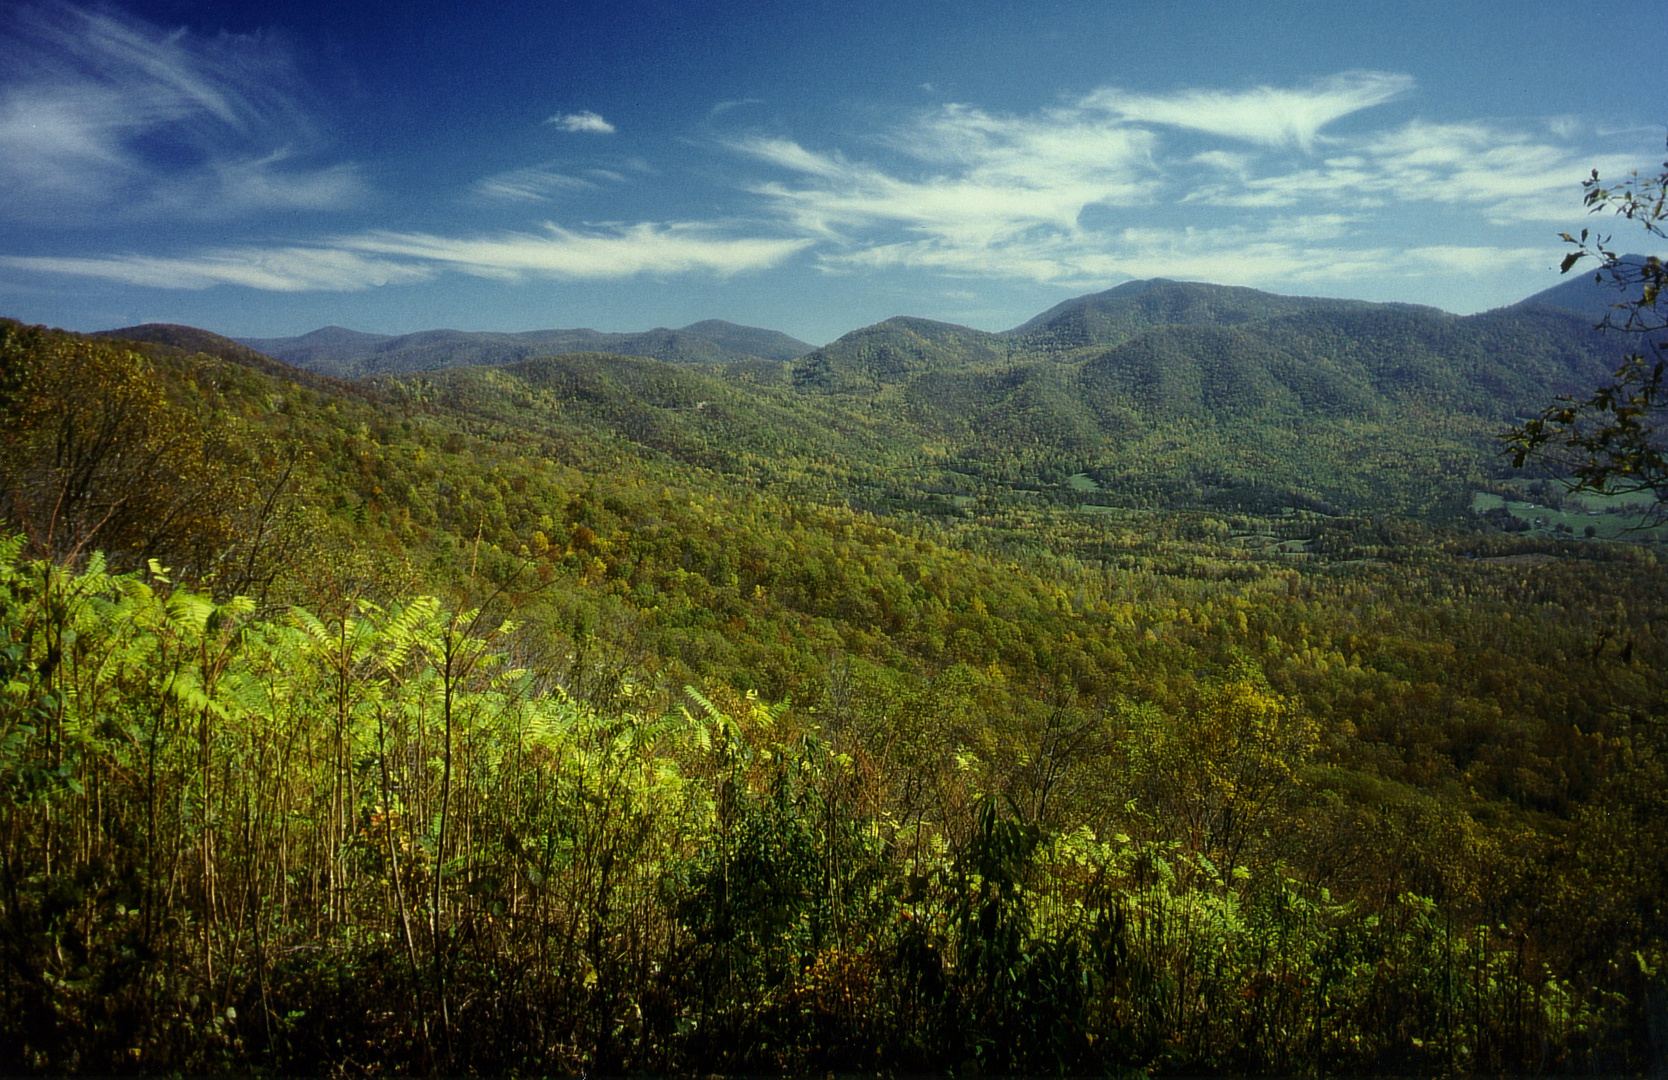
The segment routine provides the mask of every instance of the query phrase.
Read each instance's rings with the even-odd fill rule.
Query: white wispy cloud
[[[910,176],[836,154],[818,153],[784,138],[750,138],[731,144],[740,152],[794,174],[798,182],[762,182],[751,186],[799,229],[816,236],[856,243],[858,230],[885,225],[900,226],[933,242],[960,249],[1012,242],[1039,228],[1069,234],[1084,206],[1091,204],[1132,205],[1149,196],[1156,179],[1149,165],[1153,136],[1140,130],[1085,123],[1071,114],[1052,114],[1039,120],[998,117],[964,106],[950,106],[887,139],[894,150],[918,163]]]
[[[1572,195],[1594,167],[1609,176],[1637,166],[1639,160],[1614,154],[1598,154],[1566,142],[1560,144],[1485,124],[1432,124],[1417,122],[1363,140],[1361,150],[1398,199],[1477,205],[1491,222],[1532,221],[1567,221],[1571,217]]]
[[[197,290],[219,285],[232,285],[277,292],[326,291],[355,291],[378,286],[432,279],[436,269],[415,262],[368,258],[350,250],[317,246],[288,246],[272,248],[252,247],[215,249],[177,257],[132,254],[103,257],[0,257],[0,265],[17,270],[95,278],[144,287]]]
[[[837,152],[812,149],[786,138],[757,136],[734,141],[732,148],[790,174],[791,179],[755,182],[750,187],[796,230],[837,246],[821,255],[829,268],[908,266],[950,272],[1056,281],[1099,278],[1112,271],[1103,236],[1084,226],[1090,209],[1097,220],[1195,194],[1178,171],[1209,174],[1191,181],[1205,191],[1235,189],[1241,199],[1260,155],[1232,149],[1197,151],[1188,159],[1168,161],[1160,128],[1181,126],[1275,149],[1311,149],[1326,123],[1405,93],[1413,84],[1407,76],[1352,72],[1294,90],[1262,88],[1232,94],[1188,89],[1165,98],[1102,88],[1076,102],[1027,115],[998,115],[966,105],[946,105],[874,140],[890,152],[891,162],[858,161]],[[1271,205],[1288,205],[1291,199],[1281,193],[1261,196]]]
[[[830,274],[909,269],[952,279],[1001,279],[1096,287],[1130,276],[1181,276],[1268,287],[1420,275],[1467,275],[1529,260],[1523,236],[1441,233],[1430,224],[1441,216],[1494,229],[1579,218],[1579,181],[1594,167],[1611,177],[1652,162],[1596,152],[1582,125],[1568,118],[1438,124],[1369,110],[1412,95],[1414,80],[1397,73],[1349,72],[1291,87],[1186,88],[1162,95],[1108,87],[1025,114],[1003,114],[965,104],[940,105],[852,143],[820,146],[787,135],[738,135],[722,143],[743,165],[735,203],[720,221],[640,220],[655,213],[618,213],[633,224],[549,224],[493,233],[392,226],[269,244],[226,245],[169,255],[0,259],[7,268],[190,290],[224,284],[276,291],[359,289],[463,274],[500,279],[612,280],[642,275],[730,275],[780,266],[802,253]],[[280,40],[170,32],[100,9],[31,5],[7,17],[0,113],[0,213],[64,219],[136,214],[181,218],[345,207],[365,193],[356,166],[314,162],[306,93]],[[544,164],[493,173],[466,187],[461,204],[542,211],[565,195],[646,189],[667,174],[646,161]],[[611,134],[616,128],[594,111],[550,115],[546,122],[569,133]]]
[[[550,116],[545,122],[567,132],[603,134],[614,134],[617,128],[597,113],[590,111],[582,111],[574,113],[560,113]]]
[[[1498,267],[1530,250],[1518,244],[1429,243],[1432,214],[1451,211],[1479,227],[1569,220],[1579,214],[1579,182],[1592,168],[1617,176],[1641,163],[1559,135],[1569,125],[1408,122],[1330,130],[1329,123],[1407,95],[1415,86],[1410,76],[1352,71],[1297,87],[1227,91],[1187,89],[1159,96],[1103,87],[1070,103],[1024,115],[996,115],[964,104],[943,107],[869,139],[867,159],[781,137],[754,136],[732,140],[731,148],[786,175],[747,184],[790,229],[817,241],[817,263],[831,272],[910,269],[948,275],[1091,285],[1128,276],[1195,274],[1222,282],[1264,285],[1466,270],[1467,261]],[[1181,231],[1153,220],[1192,217],[1200,224]]]
[[[1130,226],[1068,239],[1042,234],[1029,236],[1010,244],[972,250],[921,240],[874,245],[826,258],[825,265],[837,272],[858,269],[923,269],[966,278],[1000,276],[1055,283],[1096,282],[1148,276],[1196,277],[1224,284],[1251,284],[1275,279],[1294,280],[1319,268],[1339,265],[1348,249],[1339,243],[1351,233],[1348,219],[1335,214],[1278,218],[1256,225],[1207,229]]]
[[[1415,81],[1408,75],[1378,72],[1348,72],[1298,88],[1258,87],[1243,91],[1192,89],[1168,95],[1133,94],[1116,88],[1102,88],[1087,96],[1081,103],[1084,108],[1102,111],[1126,122],[1179,127],[1273,147],[1293,145],[1307,149],[1313,146],[1321,129],[1334,120],[1389,101],[1412,90]]]
[[[640,223],[580,232],[549,223],[538,233],[507,233],[461,238],[414,232],[378,231],[343,239],[339,246],[353,251],[446,266],[480,276],[513,279],[528,275],[578,279],[609,279],[645,274],[672,274],[701,271],[727,275],[774,266],[810,244],[808,239],[726,235],[712,226],[699,223]]]
[[[720,101],[713,105],[709,112],[709,118],[722,115],[734,109],[750,105],[764,104],[764,98],[744,98]]]
[[[1259,226],[1231,226],[1213,229],[1132,227],[1115,232],[1099,244],[1068,247],[1055,243],[1020,243],[982,256],[917,242],[873,246],[838,257],[832,264],[834,272],[903,269],[931,271],[948,277],[979,278],[997,275],[1047,282],[1086,284],[1159,276],[1284,290],[1330,292],[1355,281],[1381,289],[1389,282],[1545,269],[1546,250],[1537,247],[1432,245],[1403,248],[1366,244],[1342,223],[1324,214],[1318,220],[1281,218]]]
[[[1249,154],[1222,150],[1203,151],[1193,156],[1190,163],[1205,165],[1243,180],[1249,178],[1254,160],[1254,156]]]
[[[1108,264],[1133,277],[1172,276],[1229,284],[1267,287],[1272,281],[1297,290],[1351,281],[1382,284],[1387,279],[1427,277],[1432,274],[1466,274],[1510,268],[1531,271],[1545,267],[1545,248],[1498,245],[1426,245],[1395,247],[1368,243],[1344,221],[1329,215],[1278,219],[1260,226],[1231,226],[1214,229],[1127,229],[1107,252]]]
[[[1545,268],[1549,258],[1549,252],[1543,247],[1522,247],[1432,244],[1404,249],[1395,261],[1396,267],[1411,274],[1427,268],[1445,272],[1473,275],[1493,273],[1507,267],[1531,271]]]
[[[413,232],[377,231],[342,236],[314,244],[220,248],[172,257],[132,254],[103,257],[0,257],[0,266],[22,271],[88,277],[157,288],[200,289],[218,285],[237,285],[267,291],[344,291],[430,280],[449,270],[508,281],[537,277],[577,280],[605,280],[647,275],[705,272],[723,276],[775,266],[810,244],[806,239],[738,236],[698,223],[641,223],[579,232],[548,224],[541,232],[459,237]]]
[[[560,193],[595,190],[599,187],[595,182],[566,174],[547,166],[533,166],[503,172],[477,180],[471,187],[471,196],[478,200],[491,202],[530,203],[547,202]]]
[[[912,268],[957,275],[1019,278],[1045,282],[1100,281],[1130,273],[1123,267],[1141,257],[1131,242],[1111,248],[1105,231],[1085,223],[1138,216],[1155,204],[1187,197],[1176,189],[1175,169],[1203,170],[1219,185],[1225,171],[1237,180],[1250,174],[1257,156],[1235,150],[1204,151],[1182,161],[1167,162],[1160,134],[1113,114],[1111,92],[1098,92],[1083,103],[1024,116],[1001,116],[963,105],[945,106],[878,140],[894,155],[891,165],[855,161],[838,152],[820,152],[783,138],[753,137],[732,143],[739,152],[791,174],[791,179],[753,183],[752,189],[795,229],[827,243],[819,258],[831,270]],[[1271,120],[1269,130],[1295,131],[1294,141],[1309,141],[1326,116],[1341,115],[1346,103],[1373,100],[1365,88],[1328,83],[1315,93],[1330,95],[1324,107],[1287,111],[1307,120]],[[1178,97],[1176,115],[1196,106],[1203,96],[1191,93]],[[1142,99],[1144,113],[1162,114],[1154,99]]]
[[[1209,179],[1194,185],[1183,198],[1204,204],[1249,209],[1324,205],[1359,209],[1416,203],[1474,207],[1489,223],[1560,222],[1571,219],[1581,180],[1595,167],[1605,174],[1618,174],[1638,165],[1635,159],[1613,154],[1596,154],[1584,146],[1549,141],[1529,133],[1483,124],[1432,124],[1414,120],[1398,127],[1340,141],[1339,152],[1316,163],[1269,160],[1244,169],[1230,182]]]
[[[356,167],[346,163],[312,164],[307,157],[321,140],[305,106],[306,93],[284,42],[270,35],[202,35],[183,30],[167,30],[105,8],[82,8],[51,2],[13,6],[0,23],[0,184],[7,192],[0,214],[32,218],[48,214],[61,222],[108,222],[114,213],[125,218],[185,215],[195,218],[220,218],[262,209],[326,208],[351,204],[364,192]]]

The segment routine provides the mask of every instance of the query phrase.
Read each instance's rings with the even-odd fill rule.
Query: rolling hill
[[[430,370],[449,367],[505,364],[536,357],[581,352],[598,352],[647,357],[674,363],[718,363],[755,360],[786,362],[811,351],[812,346],[775,331],[737,325],[720,320],[705,320],[677,330],[661,328],[639,333],[606,333],[585,329],[562,329],[510,333],[433,330],[395,336],[368,334],[332,326],[293,338],[246,338],[240,343],[300,368],[345,377]]]
[[[1130,281],[1108,290],[1065,301],[1005,333],[1028,348],[1055,351],[1119,343],[1148,330],[1164,326],[1235,325],[1310,311],[1359,311],[1377,306],[1363,301],[1277,295],[1248,288],[1161,279]]]
[[[94,338],[141,343],[164,348],[182,355],[202,354],[254,369],[268,375],[314,385],[320,382],[320,376],[282,361],[242,343],[198,328],[173,324],[151,323],[89,334]]]
[[[1007,358],[1012,351],[1000,336],[962,326],[911,317],[895,317],[869,327],[854,330],[831,343],[796,360],[792,367],[794,385],[803,389],[826,392],[858,392],[906,382],[911,378],[928,372],[964,368]]]

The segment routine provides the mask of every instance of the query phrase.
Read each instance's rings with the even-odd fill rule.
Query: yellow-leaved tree
[[[1242,662],[1221,679],[1203,687],[1191,707],[1177,717],[1148,704],[1125,710],[1130,781],[1137,813],[1146,819],[1161,839],[1178,841],[1186,852],[1206,858],[1224,875],[1243,862],[1281,806],[1300,789],[1301,771],[1318,746],[1318,725],[1292,701],[1270,689],[1260,669]]]

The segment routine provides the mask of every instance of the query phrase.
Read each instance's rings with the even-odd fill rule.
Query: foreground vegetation
[[[770,1072],[839,1069],[1067,1072],[1642,1072],[1660,1065],[1668,999],[1668,825],[1662,708],[1664,582],[1656,545],[1587,541],[1308,504],[1275,486],[1177,511],[1186,471],[1152,501],[1101,498],[1061,447],[986,442],[980,456],[948,457],[851,401],[635,360],[586,358],[393,382],[341,384],[236,359],[81,340],[10,324],[0,331],[3,511],[18,532],[0,550],[0,1071]],[[1407,504],[1438,488],[1444,452],[1408,450]],[[1363,486],[1323,444],[1340,493]]]
[[[644,1071],[948,1067],[1082,1072],[1135,1065],[1176,1070],[1506,1071],[1635,1066],[1660,963],[1661,767],[1650,748],[1573,726],[1541,737],[1566,743],[1563,765],[1601,774],[1561,779],[1584,798],[1569,824],[1422,794],[1348,768],[1364,749],[1321,746],[1348,726],[1274,690],[1256,663],[1242,659],[1200,680],[1176,710],[1130,700],[1096,713],[1055,705],[1029,733],[978,713],[989,674],[958,666],[883,713],[872,690],[802,716],[732,692],[688,692],[681,708],[591,707],[520,661],[513,627],[427,599],[259,619],[246,599],[220,603],[161,578],[18,563],[16,541],[5,547],[5,879],[10,1069],[330,1070],[335,1068]],[[1330,681],[1319,658],[1287,676],[1368,696],[1388,680],[1357,663]]]

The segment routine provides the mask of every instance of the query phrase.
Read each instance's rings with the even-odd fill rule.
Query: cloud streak
[[[794,230],[827,242],[821,261],[830,270],[914,268],[968,276],[1009,277],[1045,282],[1106,280],[1129,258],[1109,251],[1106,236],[1085,222],[1137,214],[1173,195],[1178,167],[1221,181],[1225,169],[1237,177],[1249,176],[1257,155],[1221,150],[1198,153],[1191,162],[1166,160],[1163,135],[1153,127],[1232,128],[1236,138],[1278,147],[1311,145],[1326,122],[1401,94],[1411,82],[1403,77],[1356,76],[1333,79],[1301,91],[1259,90],[1235,96],[1189,91],[1166,100],[1099,90],[1077,103],[1025,116],[1001,116],[964,105],[947,106],[877,140],[893,154],[889,164],[852,160],[839,153],[815,151],[785,138],[754,137],[733,142],[732,149],[789,174],[789,178],[751,185]]]
[[[996,275],[1041,281],[1095,283],[1160,276],[1266,288],[1273,281],[1298,290],[1324,288],[1343,282],[1367,282],[1381,287],[1385,282],[1451,274],[1474,275],[1508,268],[1529,271],[1545,268],[1546,250],[1538,247],[1433,244],[1410,247],[1375,246],[1354,235],[1347,221],[1323,214],[1317,217],[1278,218],[1259,225],[1204,229],[1129,227],[1108,235],[1099,244],[1068,247],[1048,241],[1018,242],[995,254],[967,252],[919,242],[875,245],[828,260],[830,272],[925,271],[968,280]]]
[[[809,240],[727,235],[700,223],[642,223],[581,232],[548,225],[540,232],[454,237],[414,232],[376,231],[354,234],[311,245],[221,248],[174,258],[134,254],[103,257],[0,257],[0,266],[20,271],[87,277],[156,288],[196,290],[224,284],[275,292],[347,291],[432,280],[447,270],[509,282],[538,277],[565,280],[613,280],[642,275],[709,273],[724,277],[774,266],[805,248]]]
[[[271,36],[199,35],[182,30],[170,32],[114,12],[47,3],[14,7],[0,30],[0,57],[8,78],[0,89],[0,184],[9,193],[0,214],[25,219],[51,214],[59,222],[106,223],[114,213],[125,219],[176,216],[216,219],[267,209],[326,208],[350,205],[364,193],[356,168],[348,164],[309,165],[306,152],[321,140],[303,105],[305,91],[283,42]]]
[[[273,292],[356,291],[378,286],[428,280],[435,276],[434,268],[407,262],[367,258],[353,251],[314,246],[289,246],[273,248],[252,247],[217,249],[187,256],[171,257],[134,254],[104,257],[0,257],[0,266],[22,271],[94,278],[150,288],[195,290],[220,285],[232,285]]]
[[[476,181],[471,188],[471,196],[478,201],[517,204],[534,204],[548,202],[562,194],[596,190],[599,185],[592,181],[566,174],[546,166],[533,166],[499,173]]]
[[[633,276],[709,272],[724,276],[774,266],[811,244],[808,239],[730,236],[702,223],[641,223],[580,233],[549,223],[539,233],[505,233],[469,238],[455,238],[415,232],[373,232],[345,239],[338,246],[356,252],[446,266],[474,275],[515,280],[528,275],[572,279],[613,279]]]
[[[1149,164],[1153,137],[1135,129],[1088,124],[1071,114],[1058,113],[1036,120],[1005,118],[962,106],[950,106],[887,140],[915,167],[908,170],[893,170],[807,149],[788,139],[754,138],[732,143],[734,150],[793,174],[796,182],[756,182],[750,189],[773,203],[776,211],[805,233],[846,244],[861,244],[864,230],[898,225],[931,243],[957,249],[979,249],[1011,243],[1040,229],[1067,235],[1086,204],[1133,205],[1150,197],[1156,178]]]
[[[575,113],[551,115],[545,122],[567,132],[599,134],[615,134],[616,127],[596,113],[589,110]]]
[[[1267,162],[1227,180],[1206,181],[1192,188],[1185,199],[1210,205],[1251,209],[1323,205],[1361,209],[1420,203],[1476,209],[1489,223],[1500,225],[1521,222],[1562,222],[1570,219],[1581,180],[1595,167],[1608,176],[1624,173],[1640,163],[1634,158],[1611,154],[1600,154],[1484,124],[1433,124],[1417,121],[1352,139],[1318,164]]]
[[[1140,95],[1113,88],[1099,89],[1081,101],[1084,109],[1103,112],[1123,122],[1177,127],[1270,147],[1296,146],[1307,150],[1313,148],[1323,127],[1346,116],[1393,100],[1413,90],[1414,80],[1408,75],[1378,72],[1348,72],[1298,88],[1259,87],[1238,92],[1193,89],[1170,95]]]

